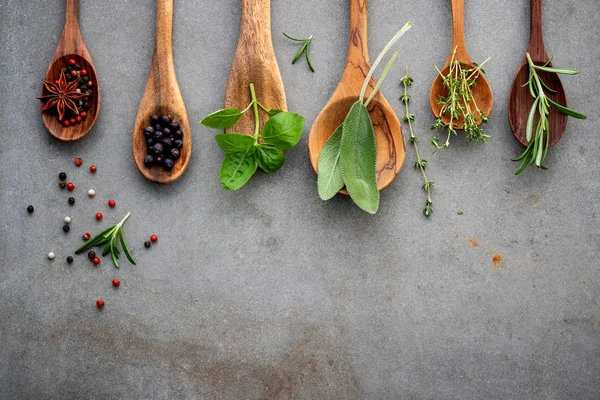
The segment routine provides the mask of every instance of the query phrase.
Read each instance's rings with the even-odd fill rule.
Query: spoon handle
[[[55,54],[54,59],[56,59],[68,54],[72,54],[87,55],[87,49],[85,46],[79,25],[79,4],[78,0],[65,0],[65,22],[59,45]]]
[[[528,51],[536,61],[544,61],[547,57],[543,40],[542,19],[542,0],[530,0],[530,39]]]
[[[456,52],[455,59],[463,62],[472,63],[466,49],[464,27],[464,0],[451,0],[452,18],[452,51],[457,48]]]
[[[155,52],[155,56],[165,57],[172,60],[172,32],[173,14],[174,0],[157,0],[156,3]]]
[[[242,14],[240,34],[240,41],[253,44],[257,43],[263,46],[267,46],[272,47],[271,28],[270,18],[271,10],[271,0],[242,0]]]
[[[368,41],[368,0],[350,0],[350,38],[347,56],[347,63],[349,63],[360,66],[369,64]],[[364,71],[365,75],[368,71]]]

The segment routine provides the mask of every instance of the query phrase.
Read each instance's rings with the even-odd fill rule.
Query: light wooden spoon
[[[346,65],[341,79],[336,89],[328,102],[316,119],[311,129],[308,140],[309,154],[313,169],[318,173],[318,157],[323,147],[328,139],[344,120],[350,108],[359,98],[362,85],[370,68],[367,39],[367,23],[368,19],[367,0],[350,0],[350,37]],[[395,113],[379,90],[367,107],[374,126],[377,156],[376,163],[378,189],[382,190],[392,182],[401,169],[405,155],[405,144],[400,123]],[[366,98],[376,85],[372,77],[366,92]],[[347,194],[346,190],[342,189],[339,193]]]
[[[474,68],[473,63],[467,52],[466,48],[464,30],[464,0],[451,0],[453,33],[452,34],[452,50],[449,57],[441,71],[443,75],[447,75],[452,57],[452,52],[457,48],[454,59],[459,61],[463,64],[465,68]],[[476,80],[476,84],[473,90],[473,98],[477,105],[485,114],[489,116],[492,110],[493,102],[492,92],[488,82],[481,73]],[[436,103],[440,95],[446,97],[448,93],[439,74],[437,74],[430,91],[430,106],[435,116],[439,117],[442,105]],[[462,117],[454,121],[458,129],[462,129],[464,120]],[[445,123],[449,123],[449,115],[442,118]],[[478,114],[476,117],[478,123],[482,122]]]
[[[65,23],[61,37],[46,74],[45,80],[53,82],[58,79],[61,69],[67,65],[69,59],[74,59],[87,73],[91,83],[92,96],[90,100],[90,108],[87,112],[87,116],[81,123],[67,127],[60,123],[55,113],[41,111],[44,124],[51,135],[62,141],[69,142],[79,140],[89,132],[94,125],[99,114],[101,100],[99,83],[93,63],[82,36],[79,25],[79,9],[78,0],[66,0],[65,15]],[[43,96],[48,94],[43,86],[41,94]],[[43,109],[44,103],[40,104]]]
[[[254,84],[258,101],[268,109],[279,109],[287,112],[287,104],[282,80],[272,43],[270,17],[270,0],[242,0],[242,15],[238,46],[231,67],[225,93],[225,108],[233,108],[244,109],[250,103],[251,99],[249,84]],[[234,126],[226,130],[226,132],[239,133],[253,135],[255,127],[254,114],[247,111]],[[260,127],[264,124],[268,118],[267,114],[260,112]]]
[[[526,127],[528,116],[534,100],[527,87],[522,87],[529,79],[529,67],[525,56],[523,61],[514,79],[509,100],[509,122],[514,135],[525,147],[529,144],[526,138]],[[530,40],[527,51],[536,65],[545,64],[549,59],[544,45],[542,29],[542,0],[530,0],[531,21],[530,30]],[[560,112],[555,107],[550,107],[550,113],[548,117],[550,128],[550,147],[554,146],[561,138],[566,128],[568,116]],[[545,91],[546,95],[554,101],[567,107],[567,99],[562,83],[558,74],[538,71],[538,73],[545,83],[557,93]],[[533,125],[536,126],[538,117]]]
[[[146,86],[138,112],[133,132],[133,154],[135,162],[139,170],[147,179],[159,183],[171,183],[180,177],[187,167],[192,152],[192,139],[186,109],[179,88],[175,72],[172,50],[172,40],[173,0],[156,0],[156,28],[155,45],[151,68]],[[174,120],[180,124],[183,135],[183,146],[180,150],[180,158],[176,160],[172,169],[168,170],[160,166],[146,166],[143,161],[146,154],[146,144],[143,132],[144,127],[150,125],[150,117],[154,114],[170,114]]]

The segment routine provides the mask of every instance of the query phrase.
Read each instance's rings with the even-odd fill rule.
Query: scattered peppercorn
[[[91,173],[95,173],[97,169],[95,165],[91,165],[90,167],[90,171]]]
[[[89,189],[88,192],[88,196],[90,197],[94,197],[95,195],[96,194],[94,189]]]
[[[96,258],[96,254],[95,251],[89,251],[88,254],[87,253],[89,259],[94,260],[92,259]]]
[[[119,287],[120,285],[120,280],[118,279],[113,279],[112,284],[115,287]]]
[[[75,204],[75,198],[73,197],[69,197],[68,200],[68,204],[73,205]]]
[[[91,238],[91,234],[88,232],[86,232],[86,233],[82,235],[82,240],[85,241],[89,240]]]
[[[159,238],[155,235],[151,235],[150,239],[152,242],[156,242],[158,239]]]
[[[49,252],[47,257],[49,258],[47,259],[53,260],[55,258],[55,254],[53,252]]]
[[[32,205],[28,205],[27,210],[27,212],[31,214],[32,213],[34,212],[34,207]]]
[[[71,217],[67,216],[64,218],[64,222],[67,224],[70,224],[72,220]]]
[[[99,221],[101,220],[103,216],[102,213],[96,213],[95,218],[97,218],[95,219]]]
[[[144,242],[144,246],[147,248],[150,248],[152,244],[151,241],[148,240]]]
[[[63,181],[59,182],[59,186],[62,190],[63,189],[65,188],[67,184]]]
[[[79,167],[81,166],[83,161],[82,158],[79,157],[75,159],[75,164],[78,168]]]
[[[66,233],[70,231],[70,226],[68,224],[64,224],[66,225],[63,225],[63,231]]]
[[[72,256],[68,256],[66,260],[67,262],[67,263],[71,264],[73,262],[73,258]]]
[[[70,183],[67,183],[67,189],[70,191],[74,190],[75,187],[73,183],[72,182],[68,182]]]
[[[100,299],[99,298],[96,302],[97,309],[98,308],[103,308],[105,304],[104,300]]]
[[[59,178],[61,181],[65,181],[67,177],[66,173],[64,172],[60,172],[59,174]]]
[[[101,262],[100,258],[96,257],[92,260],[95,265],[101,264],[99,263]]]
[[[116,204],[115,200],[112,200],[112,199],[108,201],[108,205],[109,207],[113,208],[117,205]]]

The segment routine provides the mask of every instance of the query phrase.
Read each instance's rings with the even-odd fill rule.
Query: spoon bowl
[[[370,68],[367,41],[367,0],[351,0],[350,5],[350,41],[348,49],[347,62],[343,75],[331,98],[316,119],[311,128],[308,139],[309,155],[313,169],[318,175],[318,160],[320,152],[329,138],[342,123],[347,115],[351,107],[359,98],[362,85]],[[367,107],[373,124],[376,143],[376,162],[377,184],[379,191],[390,185],[400,171],[405,158],[405,144],[400,123],[394,111],[379,90]],[[375,82],[372,77],[369,82],[365,96],[367,99],[375,86]],[[339,193],[348,194],[343,188]]]
[[[83,119],[81,123],[67,127],[59,122],[57,112],[53,109],[42,111],[45,103],[41,102],[40,108],[42,119],[46,128],[50,134],[59,140],[66,142],[72,142],[80,139],[88,133],[94,125],[99,115],[101,102],[100,87],[97,74],[90,55],[85,45],[80,29],[78,19],[79,11],[78,0],[66,0],[65,17],[65,23],[61,37],[44,79],[48,81],[53,82],[59,78],[61,69],[67,65],[69,59],[74,59],[83,69],[87,70],[87,75],[92,83],[91,90],[90,108],[87,112],[87,117]],[[41,96],[50,94],[42,84]]]

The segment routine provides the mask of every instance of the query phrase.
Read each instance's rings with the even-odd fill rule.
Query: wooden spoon
[[[81,123],[67,127],[63,126],[59,121],[56,113],[44,111],[41,112],[44,124],[51,135],[62,141],[69,142],[79,140],[88,133],[96,122],[100,109],[101,96],[99,83],[91,56],[86,47],[79,26],[79,9],[78,0],[66,0],[65,17],[65,22],[62,34],[44,79],[53,82],[60,76],[60,70],[67,65],[69,59],[73,59],[86,71],[91,83],[92,95],[90,101],[90,108],[87,112],[87,116]],[[49,94],[43,86],[41,96]],[[41,103],[41,110],[45,103]]]
[[[509,100],[509,122],[514,135],[525,147],[529,144],[526,139],[526,125],[529,113],[534,100],[527,87],[522,86],[528,81],[529,73],[529,66],[525,57],[514,79]],[[544,45],[542,27],[542,0],[530,0],[531,19],[530,32],[530,39],[527,51],[536,65],[545,64],[549,58]],[[566,128],[568,117],[551,106],[548,118],[550,127],[550,141],[549,146],[554,146],[562,136]],[[540,76],[556,93],[545,90],[546,95],[554,101],[562,105],[567,106],[566,94],[558,74],[537,71]],[[538,118],[533,122],[536,127]]]
[[[370,68],[370,64],[368,51],[367,24],[368,19],[367,0],[350,0],[350,37],[346,65],[341,79],[336,89],[328,102],[316,119],[311,129],[308,140],[310,161],[314,170],[318,173],[318,158],[321,151],[326,142],[333,133],[343,122],[350,108],[359,98],[362,85]],[[401,169],[405,155],[405,144],[400,123],[395,113],[379,90],[367,107],[374,126],[377,156],[376,163],[378,189],[382,190],[392,182]],[[375,80],[371,78],[366,94],[367,98],[375,86]],[[344,188],[340,193],[347,194]]]
[[[287,104],[282,80],[272,43],[270,17],[270,0],[242,0],[242,14],[240,31],[237,49],[231,67],[225,93],[225,107],[243,109],[250,103],[251,99],[249,84],[254,84],[258,101],[268,109],[279,109],[287,112]],[[253,135],[255,127],[254,114],[247,111],[234,126],[225,131]],[[268,118],[267,114],[260,112],[260,126],[264,124]]]
[[[151,68],[145,90],[139,108],[133,132],[133,154],[136,165],[142,174],[149,180],[159,183],[171,183],[180,177],[187,167],[192,152],[192,139],[186,109],[179,88],[175,72],[172,50],[172,28],[174,0],[156,0],[156,26],[155,45]],[[174,120],[180,124],[183,135],[183,146],[180,150],[180,158],[175,161],[173,168],[169,170],[159,166],[146,166],[143,161],[146,154],[146,144],[143,129],[150,124],[150,117],[154,114],[170,114]]]
[[[452,57],[452,53],[456,48],[456,53],[454,59],[461,62],[465,68],[474,68],[473,62],[469,56],[466,49],[464,29],[464,0],[451,0],[453,33],[452,31],[452,46],[450,55],[441,71],[443,75],[447,75]],[[492,110],[493,102],[492,92],[488,82],[481,73],[476,80],[476,84],[473,90],[473,98],[477,105],[486,115],[490,115]],[[436,103],[440,95],[446,97],[448,93],[439,74],[438,73],[433,83],[430,93],[430,106],[435,116],[439,118],[442,105]],[[464,120],[462,118],[454,121],[458,129],[462,129]],[[445,116],[442,121],[449,123],[449,117]],[[477,116],[478,124],[482,120]]]

